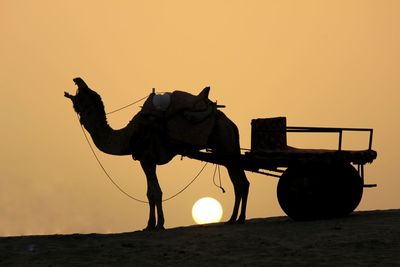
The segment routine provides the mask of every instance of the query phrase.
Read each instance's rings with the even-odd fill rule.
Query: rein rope
[[[146,96],[134,102],[120,108],[114,110],[107,113],[105,114],[107,115],[115,113],[129,107],[142,101],[150,96],[151,95],[146,95]]]
[[[142,200],[132,196],[119,186],[114,180],[105,168],[103,164],[101,162],[95,151],[85,130],[83,126],[80,122],[80,119],[78,114],[77,113],[77,117],[82,131],[86,141],[91,151],[97,162],[106,176],[113,185],[123,194],[131,199],[141,203],[149,203],[148,201]],[[190,182],[184,187],[179,191],[173,195],[167,198],[162,200],[162,202],[164,202],[173,199],[187,189],[200,175],[204,170],[208,163],[209,162],[205,162],[205,163],[200,170]],[[133,105],[140,102],[148,97],[148,95],[130,104],[118,109],[114,110],[110,112],[106,113],[106,115],[114,113]],[[225,192],[221,185],[221,179],[219,174],[219,176],[220,188]],[[213,181],[215,185],[215,183],[214,178],[217,167],[216,168],[214,172]],[[219,167],[217,164],[218,168],[218,173],[219,171]]]

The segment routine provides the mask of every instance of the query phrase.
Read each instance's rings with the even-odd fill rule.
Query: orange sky
[[[203,1],[114,1],[0,0],[0,63],[1,113],[0,236],[11,235],[87,232],[116,232],[137,230],[146,226],[148,210],[146,205],[132,202],[114,188],[104,176],[86,144],[70,102],[63,97],[63,91],[76,92],[71,78],[81,76],[102,95],[107,111],[120,107],[146,95],[154,87],[159,91],[184,90],[195,93],[208,85],[212,87],[210,98],[228,107],[223,111],[236,122],[241,132],[241,147],[250,147],[250,119],[262,117],[287,116],[289,125],[347,127],[370,127],[375,129],[374,147],[378,152],[378,159],[366,169],[367,183],[378,183],[378,188],[365,191],[359,210],[400,208],[397,154],[400,149],[399,133],[400,35],[399,1]],[[183,194],[165,204],[166,227],[194,224],[190,212],[195,201],[204,196],[216,197],[224,207],[224,220],[229,218],[233,202],[233,190],[227,174],[223,171],[223,183],[228,192],[224,195],[212,183],[213,167],[208,167],[202,176]],[[248,173],[251,184],[247,218],[283,215],[275,195],[277,179]],[[107,169],[129,193],[145,199],[146,185],[140,166],[129,157],[116,157],[99,154]],[[201,167],[201,162],[176,158],[172,163],[159,168],[159,179],[165,196],[170,196],[185,186]],[[304,139],[290,138],[289,145],[306,147],[336,144],[335,137]],[[136,106],[108,118],[114,128],[123,127],[140,108]],[[365,137],[350,136],[344,143],[346,147],[361,146]]]

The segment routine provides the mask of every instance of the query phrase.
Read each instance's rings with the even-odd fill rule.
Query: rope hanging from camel
[[[119,186],[114,180],[105,168],[103,164],[102,164],[93,147],[87,135],[85,130],[81,124],[80,124],[82,131],[89,146],[91,151],[99,165],[106,176],[115,187],[122,193],[133,200],[134,200],[141,203],[148,203],[148,201],[142,200],[132,196]],[[205,162],[205,163],[200,170],[192,180],[184,187],[179,191],[170,197],[166,198],[161,201],[164,202],[173,199],[184,191],[197,179],[204,170],[208,163],[209,162]],[[78,119],[79,121],[79,117],[78,115]]]
[[[80,125],[84,136],[88,144],[91,151],[102,170],[106,176],[115,187],[122,193],[131,199],[141,203],[148,203],[148,201],[142,200],[138,198],[134,197],[128,193],[118,185],[107,171],[97,155],[90,141],[82,124],[80,122]],[[208,162],[206,162],[194,178],[183,188],[175,194],[170,197],[167,198],[162,200],[164,202],[173,199],[184,191],[198,178],[205,168],[207,166]],[[105,114],[108,115],[120,111],[128,107],[138,103],[149,97],[149,95],[148,95],[144,97],[127,105],[120,108],[107,113]],[[226,191],[221,187],[221,179],[220,181],[220,185],[219,187],[224,191],[222,192]],[[78,113],[77,116],[79,123],[80,119]],[[154,93],[154,88],[153,91]],[[215,176],[215,171],[214,174]]]
[[[222,190],[222,193],[225,193],[225,189],[222,186],[221,177],[220,170],[220,166],[217,164],[215,164],[215,167],[213,175],[213,181],[214,185]],[[218,175],[219,181],[219,185],[216,184],[215,179],[216,174],[217,170],[218,168]]]
[[[112,184],[122,193],[128,197],[138,202],[143,203],[148,203],[148,202],[134,197],[132,196],[120,187],[113,179],[107,171],[101,162],[93,148],[82,124],[80,124],[82,131],[87,142],[89,146],[91,151],[99,165]],[[79,116],[77,113],[78,119],[79,121]]]

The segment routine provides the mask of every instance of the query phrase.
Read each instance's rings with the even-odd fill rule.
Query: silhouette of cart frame
[[[256,119],[252,121],[251,149],[247,149],[239,158],[231,158],[208,151],[193,151],[184,155],[191,158],[223,165],[230,164],[240,164],[245,170],[279,178],[277,189],[277,195],[280,206],[287,215],[295,220],[309,220],[345,216],[355,210],[361,201],[364,187],[375,187],[377,184],[364,184],[364,168],[365,164],[374,162],[378,153],[372,149],[373,129],[367,128],[302,127],[286,126],[286,118],[280,117],[278,118]],[[307,149],[295,148],[287,145],[287,133],[338,133],[338,149]],[[364,150],[342,150],[343,132],[367,132],[369,136],[368,148]]]

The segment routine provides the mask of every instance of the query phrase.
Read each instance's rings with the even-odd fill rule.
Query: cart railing
[[[347,128],[325,127],[314,127],[292,126],[287,126],[286,128],[286,132],[301,132],[322,133],[338,133],[338,150],[340,151],[342,150],[342,146],[343,132],[369,132],[369,139],[368,150],[372,150],[373,133],[373,129],[369,128]]]

